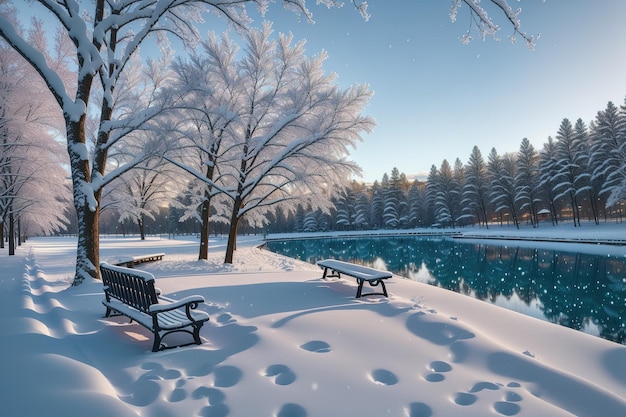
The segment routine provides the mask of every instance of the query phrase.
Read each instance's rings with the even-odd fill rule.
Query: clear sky
[[[490,38],[482,41],[477,33],[469,46],[458,41],[469,27],[468,7],[462,7],[455,24],[449,18],[450,0],[369,0],[371,19],[366,23],[349,3],[339,10],[312,6],[316,23],[312,26],[275,6],[267,16],[277,32],[293,32],[297,39],[307,39],[307,55],[314,55],[323,49],[329,54],[325,69],[338,73],[341,86],[366,82],[375,93],[366,113],[376,119],[377,125],[373,133],[367,135],[351,157],[363,167],[363,181],[379,180],[394,167],[408,175],[426,174],[434,163],[438,168],[445,158],[452,164],[457,157],[466,164],[474,144],[478,146],[485,159],[493,146],[501,153],[518,151],[522,138],[527,137],[539,151],[550,134],[554,137],[563,118],[582,119],[588,124],[609,101],[624,105],[626,89],[626,0],[509,0],[513,7],[521,7],[522,30],[530,34],[541,34],[534,51],[530,51],[522,40],[512,45],[508,38],[512,31],[499,13],[485,0],[482,4],[492,12],[492,17],[502,28],[497,42]]]

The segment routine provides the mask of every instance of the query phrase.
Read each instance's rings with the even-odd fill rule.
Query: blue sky
[[[329,54],[325,69],[339,74],[339,83],[344,86],[359,83],[368,83],[375,94],[366,113],[376,119],[377,125],[373,133],[367,135],[351,157],[363,167],[363,181],[379,180],[394,167],[409,175],[423,174],[446,159],[452,164],[457,157],[466,163],[474,144],[479,147],[485,159],[493,146],[501,153],[518,151],[522,138],[527,137],[539,151],[549,135],[554,136],[563,118],[582,119],[588,124],[611,101],[622,105],[626,96],[626,0],[510,0],[513,7],[522,7],[522,29],[528,33],[541,35],[534,51],[530,51],[522,40],[513,45],[507,38],[512,32],[495,9],[491,9],[493,18],[502,28],[499,42],[489,38],[483,42],[477,34],[468,46],[458,41],[468,28],[469,16],[466,7],[462,8],[456,23],[451,23],[449,17],[450,0],[369,0],[371,19],[366,23],[348,3],[340,10],[312,6],[316,23],[312,26],[275,6],[265,18],[272,21],[277,32],[292,32],[297,39],[307,39],[307,54],[314,55],[323,49]]]

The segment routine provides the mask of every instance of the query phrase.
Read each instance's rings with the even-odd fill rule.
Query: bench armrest
[[[191,295],[179,300],[174,301],[170,303],[156,304],[152,304],[149,308],[150,313],[156,313],[165,311],[169,311],[183,307],[191,304],[191,308],[195,308],[199,303],[203,303],[205,300],[203,296],[197,295]]]

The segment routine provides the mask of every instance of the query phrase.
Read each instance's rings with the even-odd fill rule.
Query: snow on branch
[[[85,103],[79,101],[75,103],[68,94],[62,79],[57,73],[50,68],[44,55],[32,46],[20,36],[10,22],[4,17],[0,15],[0,35],[40,74],[66,115],[67,115],[73,120],[77,120],[85,111]]]
[[[463,4],[467,5],[470,11],[470,22],[468,30],[460,39],[462,43],[467,44],[472,40],[471,33],[474,23],[483,40],[488,36],[492,37],[494,40],[498,40],[497,33],[502,28],[493,22],[489,13],[481,4],[481,0],[453,0],[450,12],[450,18],[453,23],[457,20],[458,12]],[[529,35],[521,30],[521,22],[519,16],[521,12],[521,7],[515,10],[509,5],[508,0],[488,0],[502,12],[510,24],[513,28],[513,34],[508,38],[515,44],[518,35],[522,37],[529,49],[534,50],[535,44],[540,35]]]
[[[306,6],[306,0],[283,0],[284,7],[288,10],[294,11],[295,13],[304,15],[309,23],[314,23],[313,15]],[[351,2],[354,7],[359,13],[365,21],[369,21],[370,15],[368,12],[368,3],[365,1],[351,0]],[[345,4],[341,1],[333,0],[317,0],[316,3],[319,4],[324,5],[328,8],[337,7],[341,7]],[[263,13],[267,10],[267,1],[263,1],[264,5],[258,9]]]

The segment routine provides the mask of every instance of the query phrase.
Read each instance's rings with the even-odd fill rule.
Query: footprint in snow
[[[521,411],[521,407],[517,404],[511,402],[502,401],[494,403],[494,410],[501,414],[505,416],[513,416],[517,414]]]
[[[310,341],[300,346],[300,349],[301,348],[310,352],[321,353],[326,353],[331,352],[331,349],[329,344],[323,341]]]
[[[231,387],[237,384],[240,380],[242,375],[242,371],[238,368],[233,366],[221,366],[214,369],[214,385],[217,387],[223,387],[221,388]]]
[[[431,408],[427,404],[419,402],[415,402],[410,404],[408,408],[406,409],[406,413],[407,417],[429,417],[433,416],[433,412]]]
[[[236,322],[236,320],[228,313],[221,313],[216,319],[216,321],[222,325],[228,324]]]
[[[469,393],[460,392],[455,394],[454,401],[457,405],[465,406],[468,406],[474,404],[477,400],[477,399],[476,395]]]
[[[452,366],[446,362],[442,361],[434,361],[429,364],[428,368],[431,372],[424,375],[424,379],[429,382],[440,382],[446,379],[444,373],[452,371]]]
[[[521,406],[516,404],[524,399],[518,393],[513,391],[513,390],[522,386],[516,382],[510,382],[506,387],[512,390],[508,390],[505,394],[504,401],[495,401],[492,408],[498,413],[505,416],[513,416],[518,414],[521,410]],[[488,391],[495,391],[499,390],[503,387],[502,385],[489,382],[480,382],[475,384],[468,392],[459,392],[455,394],[454,401],[457,405],[464,406],[468,406],[474,404],[478,399],[477,393],[487,390]]]
[[[474,385],[469,391],[470,393],[474,393],[479,392],[483,390],[496,390],[500,389],[500,386],[496,384],[489,382],[479,382]]]
[[[276,415],[278,417],[306,417],[307,413],[305,409],[301,406],[297,404],[292,403],[288,403],[283,405]]]
[[[371,372],[371,379],[376,383],[382,385],[394,385],[398,383],[398,379],[396,375],[390,371],[383,369],[377,369]]]
[[[289,385],[295,381],[296,377],[295,373],[291,370],[288,366],[280,364],[275,364],[267,367],[265,371],[265,376],[274,378],[274,383],[278,385]]]

